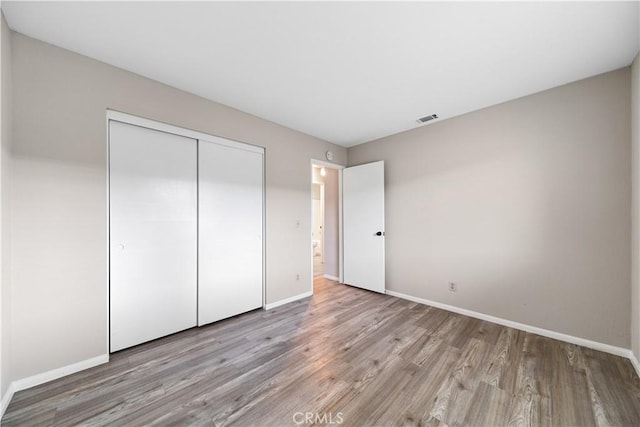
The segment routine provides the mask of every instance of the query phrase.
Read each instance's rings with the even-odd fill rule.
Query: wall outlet
[[[457,285],[453,282],[449,282],[449,290],[452,292],[456,292],[457,288]]]
[[[299,281],[300,279],[300,275],[298,274],[296,274],[296,280]]]

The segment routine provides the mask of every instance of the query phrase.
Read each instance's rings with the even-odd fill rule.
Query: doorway
[[[340,233],[341,216],[340,211],[340,172],[339,167],[320,162],[313,161],[311,179],[311,208],[312,213],[311,242],[311,251],[314,283],[320,278],[338,281],[340,276],[340,258],[341,254]]]
[[[311,164],[311,219],[309,231],[310,258],[312,270],[311,290],[313,294],[326,280],[330,280],[382,293],[386,292],[385,280],[384,173],[384,161],[378,161],[346,168],[342,166],[312,159]]]
[[[324,183],[312,182],[312,217],[313,221],[312,228],[312,239],[313,273],[314,277],[320,276],[324,276],[324,252],[323,248],[324,244]]]

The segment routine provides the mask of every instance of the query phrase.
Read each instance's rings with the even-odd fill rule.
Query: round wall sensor
[[[334,153],[332,151],[328,151],[327,150],[326,155],[327,160],[331,160],[330,161],[334,159]]]

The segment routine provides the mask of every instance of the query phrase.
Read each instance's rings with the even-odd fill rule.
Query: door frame
[[[313,285],[314,281],[313,270],[313,200],[312,194],[313,190],[313,169],[314,165],[337,170],[338,174],[338,274],[339,283],[343,283],[343,221],[342,198],[342,176],[343,170],[346,166],[312,158],[311,157],[310,162],[309,197],[310,210],[309,233],[309,246],[311,255],[309,259],[311,270],[310,290],[313,295]],[[325,237],[324,228],[323,229],[323,241]],[[325,249],[323,244],[323,255]]]
[[[110,350],[110,277],[111,267],[110,252],[111,248],[110,235],[110,139],[109,127],[110,121],[116,121],[190,138],[200,141],[207,141],[230,147],[237,148],[261,154],[263,163],[262,210],[262,308],[266,310],[266,151],[264,147],[251,144],[193,130],[153,120],[107,108],[105,120],[106,182],[106,276],[105,284],[106,298],[106,348]],[[112,354],[108,350],[108,355]]]

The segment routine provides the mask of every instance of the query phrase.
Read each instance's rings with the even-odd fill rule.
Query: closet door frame
[[[266,274],[265,263],[266,241],[266,221],[265,217],[266,207],[266,178],[265,149],[261,147],[180,127],[140,117],[110,109],[106,109],[106,169],[107,173],[106,188],[106,262],[106,319],[107,323],[106,334],[106,348],[110,349],[110,266],[110,251],[111,247],[110,236],[110,158],[110,144],[109,125],[110,121],[116,121],[190,138],[198,140],[198,144],[202,141],[211,142],[230,147],[237,148],[261,154],[263,159],[262,204],[262,308],[266,310]]]

